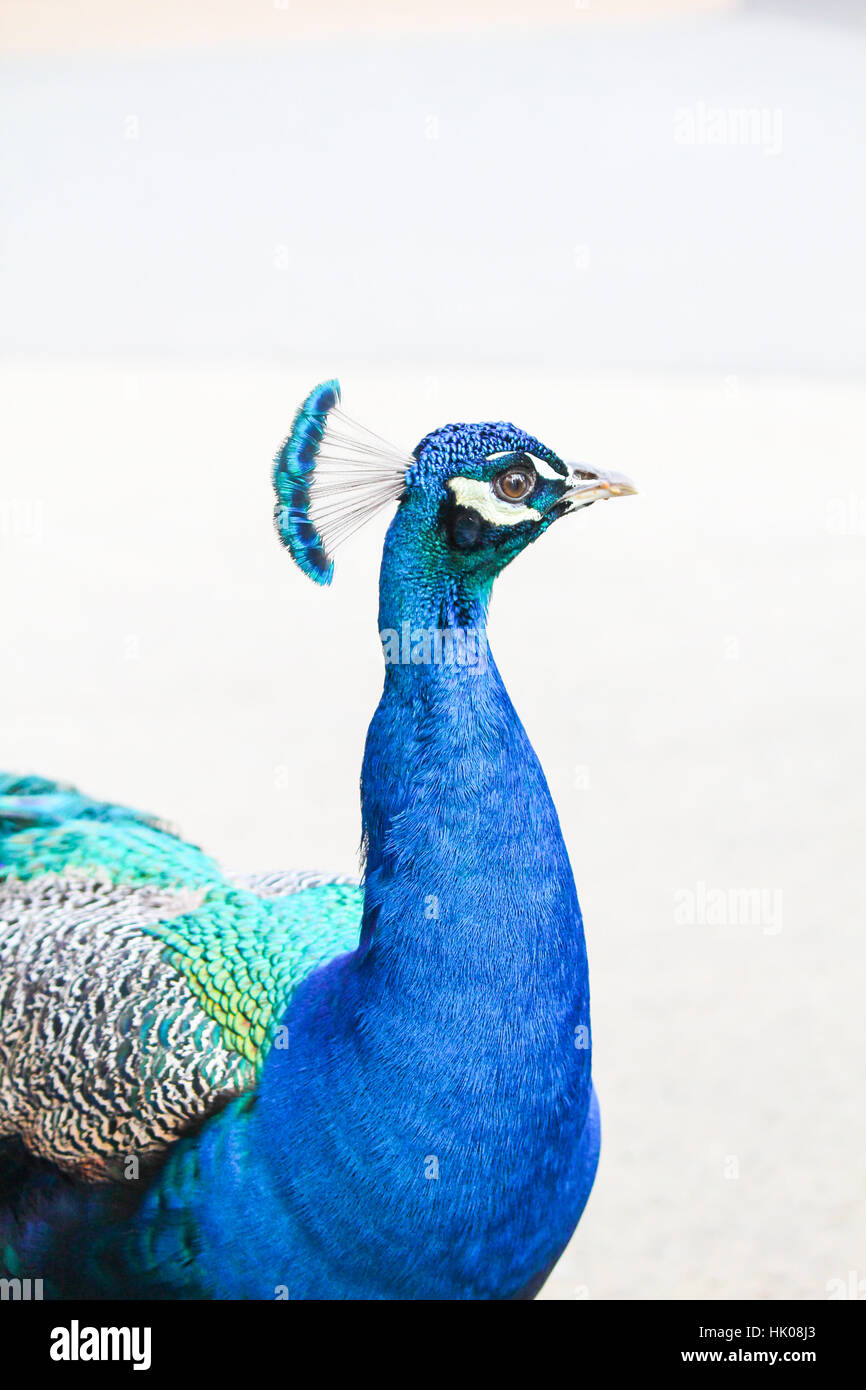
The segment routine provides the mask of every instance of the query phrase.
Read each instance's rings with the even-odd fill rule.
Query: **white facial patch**
[[[552,481],[564,482],[563,475],[555,470],[550,464],[534,455],[529,455],[539,476],[547,480]]]
[[[535,508],[525,504],[506,502],[495,496],[489,483],[482,480],[458,476],[448,480],[448,486],[452,492],[458,505],[473,510],[485,520],[495,525],[516,525],[529,520],[541,520],[541,513]]]

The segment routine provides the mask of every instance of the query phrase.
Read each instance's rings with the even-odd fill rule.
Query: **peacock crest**
[[[304,573],[319,584],[330,584],[333,574],[333,551],[346,539],[404,491],[407,470],[415,463],[411,454],[400,451],[342,411],[339,381],[330,380],[315,387],[297,410],[290,433],[275,458],[273,478],[277,498],[274,515],[278,535]]]

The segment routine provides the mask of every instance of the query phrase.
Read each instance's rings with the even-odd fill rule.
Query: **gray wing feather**
[[[117,885],[104,878],[69,873],[0,881],[0,1138],[18,1135],[30,1151],[89,1181],[117,1179],[131,1155],[147,1166],[190,1125],[256,1084],[253,1064],[223,1043],[220,1026],[203,1011],[185,978],[165,956],[163,942],[142,929],[199,908],[206,890]],[[227,876],[233,884],[269,899],[328,883],[357,884],[356,877],[286,871]]]
[[[263,898],[279,897],[303,891],[309,888],[330,885],[360,886],[359,876],[351,875],[335,876],[334,874],[314,871],[281,871],[250,873],[236,873],[226,874],[227,878],[237,887],[254,892]]]
[[[246,1060],[224,1046],[218,1025],[203,1012],[183,977],[163,957],[163,943],[141,932],[144,925],[196,909],[201,900],[201,890],[118,887],[104,880],[46,875],[34,880],[0,882],[0,1137],[17,1134],[32,1152],[77,1175],[97,1181],[116,1177],[128,1155],[148,1163],[189,1124],[253,1085],[253,1069]]]

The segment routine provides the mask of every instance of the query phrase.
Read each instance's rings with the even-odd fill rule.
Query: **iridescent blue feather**
[[[273,477],[277,498],[275,509],[275,523],[280,538],[304,573],[318,584],[328,585],[333,577],[333,561],[327,554],[324,540],[310,518],[310,486],[328,414],[341,399],[339,381],[330,380],[315,387],[300,406],[295,416],[290,433],[275,458]]]
[[[402,496],[414,460],[410,454],[401,452],[345,414],[341,409],[339,381],[331,380],[317,386],[305,399],[294,419],[291,432],[275,459],[273,478],[276,494],[275,518],[278,534],[303,572],[320,585],[330,583],[333,573],[333,550],[384,506]]]

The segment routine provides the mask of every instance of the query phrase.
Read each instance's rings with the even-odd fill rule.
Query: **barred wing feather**
[[[299,873],[225,876],[207,856],[146,816],[34,778],[0,778],[0,1141],[22,1141],[30,1152],[89,1182],[120,1178],[131,1155],[146,1167],[172,1142],[232,1098],[254,1089],[260,1067],[295,988],[317,966],[357,945],[362,900],[356,879]]]

